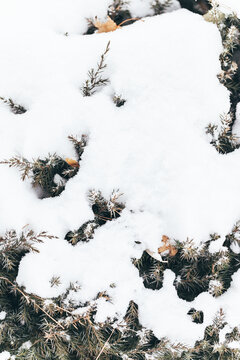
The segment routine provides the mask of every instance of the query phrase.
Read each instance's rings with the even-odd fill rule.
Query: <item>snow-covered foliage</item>
[[[161,2],[145,0],[116,1],[106,0],[2,0],[0,10],[0,116],[1,122],[0,145],[1,160],[0,213],[0,289],[5,293],[10,290],[18,297],[10,306],[0,309],[0,360],[8,359],[10,348],[1,348],[1,332],[6,335],[4,324],[10,315],[13,322],[14,306],[26,306],[26,313],[31,307],[58,328],[57,335],[44,327],[46,339],[51,342],[55,335],[65,343],[79,340],[74,332],[76,316],[82,316],[83,326],[103,327],[101,340],[91,354],[94,359],[106,352],[110,343],[117,348],[116,328],[123,329],[118,335],[121,340],[130,335],[135,339],[139,357],[143,353],[142,344],[159,344],[157,339],[167,338],[171,342],[161,343],[162,349],[147,356],[161,356],[169,348],[177,357],[187,349],[171,345],[180,342],[191,347],[199,340],[205,357],[203,342],[212,334],[214,341],[206,351],[219,354],[230,347],[235,349],[239,334],[234,327],[239,326],[240,310],[238,302],[240,295],[240,244],[239,239],[240,199],[240,152],[239,147],[240,125],[239,91],[234,87],[238,74],[238,58],[236,54],[240,39],[237,16],[225,9],[227,1],[223,0],[204,17],[181,8],[177,0]],[[19,341],[19,359],[30,359],[32,339],[26,338],[22,342],[14,338],[12,342]],[[237,0],[229,1],[229,6],[240,15],[240,6]],[[230,336],[218,336],[227,323]],[[121,359],[143,359],[130,353]],[[133,327],[132,313],[136,314],[137,322]],[[99,31],[110,27],[113,31]],[[217,321],[214,316],[220,311]],[[63,318],[71,308],[67,318]]]

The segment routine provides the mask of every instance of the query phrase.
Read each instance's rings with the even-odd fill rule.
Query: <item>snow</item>
[[[86,17],[104,17],[111,1],[43,0],[33,2],[29,0],[9,0],[3,4],[0,16],[0,31],[6,35],[0,39],[1,56],[0,61],[0,95],[14,100],[29,110],[23,115],[13,115],[5,104],[0,103],[1,132],[0,137],[0,152],[3,159],[19,154],[29,159],[55,152],[64,157],[74,157],[74,151],[67,139],[68,134],[89,134],[89,142],[84,152],[78,174],[66,184],[66,190],[58,197],[39,200],[29,181],[21,182],[18,170],[1,165],[0,210],[0,232],[13,228],[19,231],[27,224],[36,231],[45,230],[58,237],[37,245],[40,252],[27,254],[21,262],[17,279],[19,285],[24,285],[27,291],[43,297],[54,297],[64,292],[71,282],[79,282],[80,288],[73,296],[75,301],[81,303],[95,298],[99,291],[107,291],[112,300],[111,304],[99,298],[96,318],[99,322],[116,314],[123,316],[131,299],[138,303],[141,323],[151,328],[157,336],[168,336],[173,340],[191,344],[203,335],[204,328],[219,308],[220,300],[212,298],[209,294],[201,294],[194,301],[197,309],[204,311],[205,321],[202,325],[192,323],[187,313],[193,305],[178,298],[173,284],[174,274],[169,270],[164,273],[164,287],[159,292],[145,289],[137,270],[132,263],[132,258],[139,258],[146,248],[156,252],[163,234],[176,239],[194,238],[196,243],[208,240],[210,233],[217,232],[223,239],[240,216],[239,199],[240,189],[236,180],[240,174],[239,165],[240,155],[239,150],[225,156],[216,153],[205,133],[205,127],[210,123],[220,124],[219,115],[229,110],[229,94],[215,76],[220,70],[219,55],[222,49],[220,34],[215,26],[204,21],[202,17],[184,10],[179,10],[159,16],[145,18],[112,33],[83,35],[87,28]],[[67,232],[78,228],[86,221],[94,218],[86,194],[92,188],[100,190],[108,199],[113,189],[121,189],[126,207],[120,218],[96,230],[94,238],[88,243],[79,243],[74,247],[63,239]],[[80,89],[90,68],[95,67],[109,40],[111,41],[106,73],[111,83],[90,98],[83,98]],[[233,287],[222,297],[229,321],[235,325],[237,308],[236,301],[238,273],[234,276]],[[133,16],[145,16],[150,13],[145,1],[135,0],[131,4]],[[115,93],[126,99],[125,107],[117,108],[111,100]],[[60,285],[51,287],[50,279],[59,275]],[[180,322],[186,332],[175,326]]]
[[[235,241],[234,243],[232,243],[230,247],[233,252],[237,254],[239,254],[240,252],[240,248],[239,243],[238,245]]]
[[[6,312],[2,311],[0,313],[0,320],[4,320],[6,316]]]
[[[221,6],[220,9],[225,13],[230,13],[235,12],[239,17],[240,13],[240,5],[239,0],[217,0],[217,4],[218,2]]]
[[[221,307],[226,316],[226,321],[229,323],[227,329],[240,325],[239,319],[240,317],[239,302],[240,290],[239,286],[240,276],[240,270],[232,276],[232,281],[230,289],[221,296],[216,298],[206,292],[199,295],[191,303],[178,298],[173,283],[175,275],[171,270],[164,271],[164,281],[163,288],[159,291],[153,291],[146,289],[143,293],[142,300],[139,304],[140,314],[140,320],[142,324],[154,330],[155,335],[160,337],[167,336],[177,341],[183,342],[192,346],[194,345],[195,340],[199,340],[203,338],[205,327],[213,323],[211,322]],[[204,320],[203,324],[197,324],[192,322],[190,317],[187,313],[191,307],[204,312]],[[175,325],[181,323],[180,327]]]
[[[21,183],[17,169],[0,168],[3,175],[2,198],[7,200],[0,205],[4,208],[1,226],[19,228],[27,223],[39,229],[46,229],[58,236],[63,236],[68,229],[74,229],[92,216],[85,194],[89,188],[101,189],[107,197],[114,187],[125,193],[127,208],[136,211],[141,210],[161,218],[167,233],[176,238],[194,237],[198,241],[204,240],[210,231],[227,232],[239,215],[237,197],[232,202],[228,215],[224,210],[233,191],[239,191],[232,177],[227,177],[225,169],[234,167],[238,160],[238,153],[222,158],[210,145],[203,129],[210,122],[219,122],[219,114],[228,109],[228,93],[218,82],[216,75],[220,68],[218,55],[221,50],[220,37],[214,25],[205,23],[201,17],[182,10],[169,14],[148,18],[112,33],[87,36],[61,36],[49,30],[48,36],[32,30],[33,43],[29,35],[20,34],[21,53],[4,39],[1,50],[8,55],[1,60],[1,79],[0,92],[30,106],[29,111],[22,115],[14,116],[3,103],[0,109],[5,127],[3,133],[1,145],[2,158],[7,158],[18,152],[29,159],[55,152],[62,156],[74,157],[73,149],[67,139],[68,134],[89,133],[89,144],[84,153],[79,174],[67,184],[65,192],[58,198],[39,201],[27,182]],[[88,69],[95,66],[109,39],[111,42],[111,49],[107,60],[108,66],[106,73],[111,78],[111,84],[91,98],[82,98],[79,88],[86,78]],[[120,94],[128,100],[123,108],[115,108],[111,98],[114,93]],[[21,99],[15,95],[21,88]],[[31,50],[26,54],[23,50],[30,47],[31,42]],[[11,197],[5,190],[11,187]],[[153,54],[150,65],[148,54]],[[227,190],[219,196],[222,187]],[[5,71],[6,65],[9,69],[8,76]],[[180,31],[174,30],[177,23]],[[20,82],[19,76],[25,79]],[[238,169],[233,169],[234,175]]]
[[[10,357],[10,353],[6,351],[5,351],[1,353],[0,354],[0,360],[8,360]]]
[[[221,251],[228,251],[228,249],[226,247],[222,246],[225,240],[220,237],[220,238],[216,240],[211,242],[209,248],[209,252],[211,253],[215,253]]]

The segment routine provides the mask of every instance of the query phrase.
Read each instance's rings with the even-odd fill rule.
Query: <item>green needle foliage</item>
[[[8,351],[18,360],[32,359],[39,360],[48,359],[53,360],[58,359],[81,360],[101,358],[107,360],[114,360],[126,358],[137,359],[146,359],[146,355],[164,350],[169,342],[158,340],[152,333],[141,326],[138,319],[138,306],[131,300],[124,319],[120,321],[116,319],[108,320],[103,323],[95,323],[96,310],[96,300],[83,304],[84,310],[80,316],[76,311],[80,305],[74,305],[68,298],[70,291],[79,290],[72,284],[65,293],[57,298],[51,299],[44,299],[36,295],[27,293],[23,287],[19,287],[16,280],[19,264],[23,256],[30,251],[38,251],[33,245],[41,242],[46,238],[53,238],[44,232],[36,234],[31,230],[24,230],[19,236],[13,231],[8,232],[0,240],[1,247],[0,260],[0,309],[6,313],[5,319],[0,320],[0,351]],[[104,296],[108,302],[109,297],[101,293],[97,298]],[[180,346],[176,347],[180,350]]]
[[[133,262],[139,271],[139,275],[143,278],[144,287],[149,288],[154,290],[158,290],[162,288],[163,284],[164,271],[166,268],[165,263],[163,263],[155,259],[151,256],[145,251],[144,250],[142,257],[139,259],[133,259]]]
[[[0,164],[6,164],[10,167],[17,167],[21,173],[21,178],[23,181],[27,178],[30,178],[32,183],[33,187],[37,189],[39,194],[39,198],[54,197],[60,195],[65,188],[66,182],[71,178],[76,175],[79,169],[79,166],[72,166],[65,160],[56,154],[49,154],[48,157],[34,159],[30,161],[23,157],[19,156],[15,156],[7,160],[0,162]],[[77,157],[80,162],[81,156],[87,143],[87,139],[84,134],[80,140],[72,136],[69,136],[69,140],[73,143],[76,153]],[[56,180],[56,175],[59,176],[59,181]]]
[[[142,278],[145,287],[155,290],[161,289],[163,285],[164,269],[170,269],[176,274],[174,285],[180,298],[189,301],[193,301],[200,293],[208,291],[212,296],[217,297],[221,295],[231,286],[232,276],[240,267],[240,255],[233,252],[230,245],[240,243],[240,225],[236,224],[231,233],[226,236],[224,245],[227,249],[212,253],[208,250],[211,243],[220,237],[216,234],[209,235],[211,239],[197,247],[192,240],[188,239],[184,242],[176,241],[175,246],[178,251],[175,256],[163,255],[164,262],[160,262],[154,258],[145,251],[140,259],[133,259],[133,264],[139,269],[139,274]]]
[[[113,318],[101,323],[95,321],[97,310],[97,299],[103,298],[107,301],[111,301],[106,292],[99,293],[96,298],[83,304],[77,304],[71,300],[72,292],[81,290],[77,284],[71,284],[65,293],[56,298],[46,299],[26,292],[24,288],[17,285],[16,278],[20,261],[29,251],[38,251],[34,244],[44,241],[44,238],[53,238],[45,232],[36,234],[31,230],[25,229],[19,236],[14,230],[10,231],[0,238],[0,310],[5,312],[5,316],[0,322],[0,351],[8,351],[17,360],[42,360],[46,359],[53,360],[61,359],[66,360],[121,360],[130,359],[141,360],[156,359],[160,360],[173,359],[183,360],[188,359],[240,359],[240,351],[229,345],[234,341],[240,341],[240,330],[236,327],[225,335],[225,340],[220,342],[219,333],[227,324],[221,309],[211,325],[206,327],[203,340],[197,341],[193,349],[180,344],[173,344],[166,338],[159,339],[149,330],[143,327],[139,322],[138,305],[132,300],[123,319]],[[197,251],[189,241],[186,249],[182,244],[181,257],[193,263],[198,259]],[[190,308],[189,314],[196,323],[202,323],[203,313]],[[215,267],[223,267],[217,263]]]

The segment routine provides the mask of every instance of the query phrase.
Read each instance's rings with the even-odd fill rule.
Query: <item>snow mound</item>
[[[95,297],[99,291],[107,290],[112,299],[112,304],[99,300],[97,318],[100,322],[116,313],[123,316],[131,299],[139,304],[140,322],[153,329],[157,336],[168,336],[174,340],[191,343],[202,336],[206,323],[200,325],[192,323],[187,314],[191,304],[178,298],[173,285],[173,272],[166,270],[163,289],[156,291],[145,289],[131,258],[139,258],[146,248],[156,252],[163,234],[182,240],[192,236],[196,242],[207,240],[210,233],[215,231],[224,236],[240,216],[239,200],[240,189],[235,179],[239,176],[240,151],[225,156],[219,155],[210,143],[204,129],[210,122],[218,124],[220,114],[229,110],[228,92],[220,85],[216,76],[220,70],[219,55],[222,49],[220,36],[215,26],[204,21],[202,17],[183,10],[144,19],[111,33],[83,36],[87,26],[86,17],[105,16],[109,1],[94,2],[94,13],[90,2],[87,6],[73,0],[48,3],[44,0],[34,5],[28,0],[21,1],[21,9],[16,1],[10,0],[0,17],[0,28],[5,27],[6,36],[0,40],[1,51],[7,55],[0,58],[0,94],[15,99],[29,110],[20,116],[13,115],[4,104],[0,104],[2,127],[0,146],[2,157],[7,158],[17,153],[29,158],[46,155],[53,151],[64,157],[75,156],[67,140],[68,134],[89,134],[89,142],[83,155],[80,170],[76,176],[67,182],[66,189],[59,197],[40,200],[28,182],[20,182],[18,170],[1,167],[0,209],[1,231],[11,228],[19,230],[27,223],[36,230],[45,230],[60,237],[38,245],[39,253],[26,255],[21,262],[17,281],[29,291],[44,297],[59,296],[72,282],[77,281],[81,287],[74,300],[82,303]],[[86,196],[90,188],[100,190],[108,198],[113,189],[121,189],[126,206],[120,218],[99,228],[90,242],[73,247],[63,239],[67,231],[77,229],[83,222],[94,218]],[[109,40],[111,41],[105,74],[111,82],[90,98],[83,98],[80,89],[90,68],[95,67]],[[115,93],[127,100],[123,107],[117,109],[112,100]],[[172,312],[156,315],[156,307],[163,307],[168,303]],[[190,329],[187,333],[181,332],[174,325],[179,321]],[[211,317],[219,304],[213,299],[213,305],[205,310]],[[60,278],[59,287],[51,287],[51,279],[54,275]],[[148,10],[143,8],[138,16],[146,15]],[[16,22],[20,28],[16,33]]]

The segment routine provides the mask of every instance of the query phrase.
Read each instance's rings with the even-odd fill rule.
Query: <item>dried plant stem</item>
[[[113,334],[115,330],[115,329],[114,327],[111,333],[106,341],[103,346],[96,359],[97,360],[99,359],[104,350],[106,346]]]

